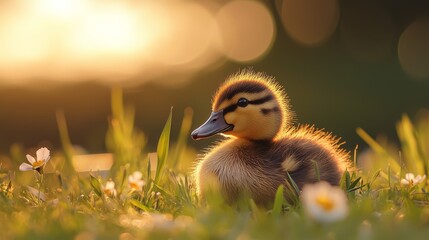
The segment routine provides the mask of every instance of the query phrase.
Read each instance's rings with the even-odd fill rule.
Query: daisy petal
[[[26,163],[22,163],[19,167],[19,170],[22,171],[28,171],[33,170],[33,169],[32,165]]]
[[[325,182],[319,182],[317,183],[304,185],[301,196],[301,198],[304,210],[308,216],[318,221],[327,223],[341,220],[347,217],[348,211],[347,197],[344,191],[338,187],[332,186]]]
[[[409,181],[405,179],[401,179],[401,182],[399,182],[403,185],[408,185],[409,183]]]
[[[108,189],[114,189],[115,187],[115,183],[114,182],[109,180],[109,181],[106,182],[105,188]]]
[[[409,173],[405,174],[405,179],[408,180],[413,180],[414,178],[414,174],[412,173]]]
[[[49,160],[50,156],[50,151],[46,148],[45,147],[43,148],[38,149],[36,153],[37,157],[37,160],[45,160],[45,161]]]
[[[418,175],[414,178],[414,182],[417,183],[419,183],[422,179],[423,178],[419,175]]]
[[[140,179],[137,183],[137,185],[140,187],[138,188],[142,188],[145,184],[145,181],[141,180]]]
[[[32,164],[36,161],[33,156],[32,156],[28,154],[27,153],[26,157],[29,163],[30,162]]]
[[[137,180],[142,178],[142,173],[139,171],[135,171],[132,175],[134,178],[135,179]]]

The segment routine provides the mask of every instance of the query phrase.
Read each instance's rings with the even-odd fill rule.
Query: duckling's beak
[[[212,136],[212,135],[229,131],[233,129],[235,125],[233,125],[226,123],[225,118],[224,120],[223,110],[216,112],[212,112],[210,116],[206,122],[191,133],[192,139],[196,140]]]

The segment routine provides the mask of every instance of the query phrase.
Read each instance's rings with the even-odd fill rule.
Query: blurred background
[[[229,1],[213,0],[184,1],[176,0],[141,1],[107,0],[102,1],[76,0],[5,0],[0,2],[0,154],[6,154],[12,145],[18,143],[27,148],[44,145],[56,149],[60,148],[56,112],[62,109],[67,120],[71,141],[92,153],[106,152],[105,137],[111,113],[110,96],[112,87],[123,87],[125,103],[135,107],[135,125],[144,132],[148,140],[148,151],[154,151],[171,106],[173,106],[173,140],[178,133],[184,110],[189,106],[194,112],[193,129],[204,122],[209,115],[212,95],[220,83],[230,75],[246,67],[272,75],[285,87],[296,115],[296,123],[314,124],[342,137],[350,151],[356,144],[363,145],[355,131],[358,126],[373,135],[383,133],[395,139],[395,124],[405,112],[413,118],[423,109],[429,107],[429,1],[404,0],[317,0],[280,0],[276,1],[234,0]],[[199,149],[209,146],[213,139],[194,142],[189,139],[189,144]]]

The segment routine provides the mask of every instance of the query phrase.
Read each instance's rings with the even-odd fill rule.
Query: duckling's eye
[[[248,100],[244,98],[240,98],[237,102],[237,106],[241,107],[245,107],[249,104]]]

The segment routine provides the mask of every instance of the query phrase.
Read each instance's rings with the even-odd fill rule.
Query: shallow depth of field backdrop
[[[59,139],[55,117],[56,110],[62,110],[68,122],[72,142],[92,153],[105,151],[103,137],[107,129],[110,110],[110,86],[123,86],[125,101],[136,107],[136,125],[148,136],[148,145],[154,147],[170,108],[174,105],[173,136],[177,133],[183,110],[188,106],[194,110],[193,127],[203,122],[210,112],[210,99],[217,86],[229,75],[247,66],[274,76],[283,84],[290,97],[298,122],[313,124],[341,136],[350,150],[362,142],[355,133],[356,127],[361,127],[372,134],[384,133],[394,137],[394,126],[404,112],[414,118],[420,109],[429,107],[429,7],[428,1],[338,1],[334,0],[312,1],[120,1],[95,2],[80,0],[37,0],[31,1],[1,1],[0,6],[0,150],[4,153],[16,142],[27,148],[45,144],[58,148]],[[190,144],[199,148],[206,146],[212,139]]]

